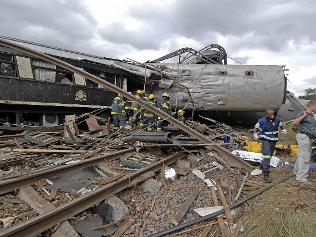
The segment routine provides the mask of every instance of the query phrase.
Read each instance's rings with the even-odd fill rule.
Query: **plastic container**
[[[247,151],[252,152],[260,153],[261,151],[261,142],[248,140],[247,142],[246,140],[246,147]]]

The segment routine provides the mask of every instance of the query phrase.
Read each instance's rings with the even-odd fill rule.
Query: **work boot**
[[[264,182],[267,183],[271,183],[272,181],[272,180],[269,174],[265,174],[263,177]]]

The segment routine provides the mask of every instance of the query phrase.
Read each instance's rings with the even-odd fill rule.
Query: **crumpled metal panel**
[[[286,88],[286,80],[282,66],[270,65],[227,65],[205,64],[164,64],[163,66],[170,70],[172,75],[176,76],[179,70],[181,76],[178,81],[190,90],[196,109],[206,110],[227,111],[263,111],[269,108],[275,109],[279,109],[284,100]],[[172,95],[173,99],[177,98],[177,103],[181,106],[187,105],[187,108],[192,108],[189,95],[186,89],[173,86],[168,90]],[[162,89],[157,93],[162,93],[166,89]]]

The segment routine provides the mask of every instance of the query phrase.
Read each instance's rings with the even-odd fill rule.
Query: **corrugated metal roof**
[[[137,65],[131,61],[130,63],[126,61],[104,57],[94,55],[75,51],[58,47],[48,45],[34,42],[15,38],[10,37],[2,35],[0,35],[0,39],[1,38],[12,41],[17,44],[25,46],[43,53],[59,57],[72,59],[77,60],[87,60],[105,65],[110,66],[114,68],[120,69],[135,75],[143,77],[146,73],[147,77],[155,71],[149,69],[145,70],[143,65]]]
[[[34,49],[41,52],[60,57],[73,59],[80,60],[87,60],[107,65],[113,65],[115,61],[116,62],[121,60],[104,57],[94,55],[75,51],[58,47],[48,45],[34,42],[15,38],[10,37],[6,36],[0,35],[1,38],[12,41],[15,43]]]

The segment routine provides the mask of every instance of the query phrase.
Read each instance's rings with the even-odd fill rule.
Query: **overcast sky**
[[[229,56],[238,60],[245,64],[268,64],[285,65],[289,70],[289,89],[297,93],[302,93],[306,87],[316,87],[316,32],[315,28],[316,18],[316,2],[311,0],[263,0],[259,1],[249,0],[223,0],[219,1],[207,0],[1,0],[0,15],[0,34],[90,53],[102,56],[120,58],[130,58],[140,61],[145,61],[159,57],[167,53],[182,47],[192,47],[198,49],[212,43],[221,44],[226,50]]]

